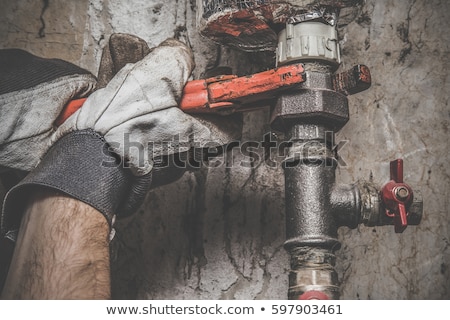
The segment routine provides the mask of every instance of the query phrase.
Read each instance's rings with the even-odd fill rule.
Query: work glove
[[[0,171],[7,169],[17,169],[23,171],[29,171],[34,168],[50,146],[50,140],[55,131],[54,122],[69,101],[87,96],[95,89],[96,79],[92,74],[85,70],[65,61],[57,59],[45,59],[37,57],[25,51],[17,49],[2,49],[0,55]]]
[[[115,33],[111,35],[107,44],[103,49],[98,75],[98,79],[97,88],[103,88],[110,82],[117,72],[121,70],[126,64],[139,62],[145,56],[152,51],[144,40],[136,36],[128,34]],[[163,155],[153,157],[153,163],[151,188],[158,187],[176,181],[183,175],[185,171],[199,168],[201,163],[212,156],[221,154],[224,149],[222,146],[210,148],[204,148],[205,143],[200,143],[204,146],[191,148],[190,147],[189,152]],[[202,115],[196,115],[196,119],[201,122],[210,129],[216,139],[220,141],[231,141],[231,139],[239,139],[242,127],[242,115],[238,113],[234,113],[226,116]],[[187,167],[178,165],[181,159],[183,163],[187,163]],[[212,142],[209,146],[217,146],[217,143]]]
[[[201,122],[185,113],[177,107],[182,95],[184,85],[188,79],[194,66],[193,58],[189,49],[182,43],[172,39],[165,42],[155,49],[142,60],[134,64],[129,64],[122,68],[106,87],[93,93],[78,112],[63,123],[53,135],[52,140],[56,141],[70,132],[90,129],[100,134],[110,146],[112,151],[121,156],[136,176],[142,176],[147,174],[153,169],[153,158],[188,151],[195,141],[216,141],[219,145],[227,142],[220,140],[220,136],[213,137],[209,128]]]
[[[111,226],[115,216],[126,216],[138,208],[150,186],[155,159],[172,158],[176,155],[187,155],[193,147],[201,147],[212,142],[217,146],[227,143],[236,132],[232,126],[224,130],[212,122],[195,118],[182,112],[177,106],[182,94],[182,90],[194,66],[190,50],[183,44],[175,40],[168,40],[153,50],[142,60],[134,64],[128,64],[119,71],[105,88],[95,91],[89,97],[81,108],[48,136],[48,143],[51,147],[35,169],[18,185],[11,190],[6,197],[2,225],[3,230],[11,229],[20,223],[20,216],[13,212],[21,212],[22,196],[37,185],[44,186],[61,191],[89,204],[104,214]]]

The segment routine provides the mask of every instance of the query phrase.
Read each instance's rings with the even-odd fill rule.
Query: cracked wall
[[[343,70],[357,63],[367,64],[372,70],[372,89],[350,98],[351,121],[338,133],[337,140],[350,140],[340,154],[348,166],[338,168],[337,181],[345,183],[371,179],[380,186],[389,180],[389,160],[401,157],[405,160],[405,181],[422,192],[424,199],[424,219],[419,227],[410,227],[401,235],[395,234],[392,227],[340,229],[339,234],[343,249],[337,251],[343,299],[450,299],[449,198],[450,181],[448,129],[450,118],[449,95],[450,89],[450,33],[450,3],[443,1],[419,1],[367,0],[357,11],[356,19],[340,28]],[[288,257],[283,248],[284,234],[284,182],[281,167],[271,168],[261,161],[253,166],[239,166],[240,161],[249,160],[243,155],[229,152],[222,158],[216,159],[216,166],[185,174],[180,181],[151,191],[141,209],[132,217],[118,222],[116,239],[112,247],[113,298],[170,299],[285,299],[287,294]],[[195,78],[203,76],[205,71],[219,65],[232,66],[235,73],[243,74],[258,71],[266,67],[267,57],[242,53],[215,44],[197,34],[195,26],[195,1],[180,0],[167,2],[136,0],[132,1],[106,0],[58,1],[0,0],[0,46],[4,48],[16,47],[26,49],[38,55],[66,59],[97,73],[102,48],[113,31],[136,34],[155,46],[166,38],[175,36],[187,39],[194,51],[196,63]],[[259,142],[268,130],[269,110],[262,110],[244,116],[243,140]]]

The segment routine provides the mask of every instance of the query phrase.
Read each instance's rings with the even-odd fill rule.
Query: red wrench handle
[[[274,97],[277,92],[300,84],[306,80],[304,68],[302,64],[294,64],[246,76],[240,77],[230,75],[191,81],[187,83],[184,89],[182,99],[179,106],[182,110],[188,113],[212,113],[221,111],[225,108],[235,111],[244,111],[243,106],[269,98]]]
[[[190,81],[185,85],[179,106],[184,112],[191,113],[221,113],[223,110],[240,112],[248,110],[248,104],[275,97],[275,93],[300,84],[306,80],[304,68],[302,64],[293,64],[246,76],[238,77],[235,75],[227,75],[204,79]],[[81,107],[87,98],[71,100],[68,105],[64,108],[57,120],[55,121],[55,125],[59,126],[69,117]],[[255,107],[263,106],[255,103]]]

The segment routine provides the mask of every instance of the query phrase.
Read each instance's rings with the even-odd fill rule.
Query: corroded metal
[[[352,69],[333,75],[332,79],[333,85],[333,90],[341,93],[347,95],[355,94],[368,89],[371,85],[371,76],[370,71],[368,67],[364,65],[355,65]]]
[[[203,35],[215,41],[247,51],[275,51],[277,44],[277,34],[287,22],[296,23],[305,21],[320,20],[332,25],[336,24],[337,17],[340,9],[359,5],[363,0],[197,0],[197,20],[200,31]]]

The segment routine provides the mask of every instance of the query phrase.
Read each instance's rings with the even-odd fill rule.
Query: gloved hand
[[[107,44],[103,49],[98,75],[98,79],[97,88],[103,88],[111,81],[115,74],[123,68],[126,64],[135,63],[143,59],[146,55],[152,51],[144,40],[136,36],[128,34],[115,33],[111,35]],[[196,161],[209,157],[214,154],[219,155],[223,150],[223,148],[203,149],[201,145],[200,148],[191,148],[188,154],[183,153],[157,156],[153,159],[152,180],[151,186],[152,188],[173,182],[179,179],[187,169],[197,169],[201,163],[196,163]],[[218,141],[229,141],[233,139],[238,139],[242,128],[242,115],[237,113],[225,116],[203,115],[196,115],[196,119],[209,128]],[[178,159],[183,159],[183,163],[193,164],[194,167],[185,168],[176,163]]]
[[[194,141],[212,141],[221,137],[212,137],[209,128],[193,117],[186,114],[177,107],[178,102],[181,98],[184,85],[188,79],[194,66],[193,58],[189,49],[179,41],[173,40],[167,40],[154,50],[142,60],[133,65],[129,64],[122,68],[104,89],[100,89],[92,94],[77,113],[64,122],[53,135],[52,140],[56,141],[69,132],[91,129],[103,136],[114,152],[120,155],[126,161],[125,165],[129,165],[135,175],[141,176],[150,172],[152,168],[152,162],[154,157],[188,151]],[[218,140],[219,145],[227,142]]]
[[[34,168],[50,146],[50,138],[54,132],[54,122],[63,109],[70,100],[87,96],[93,91],[96,83],[95,77],[87,71],[65,61],[57,59],[42,59],[20,49],[5,49],[0,51],[0,171],[4,168],[10,168],[28,171]]]
[[[133,65],[127,65],[116,75],[106,87],[97,91],[90,96],[81,109],[64,122],[50,137],[49,142],[52,146],[40,163],[22,182],[8,193],[5,203],[2,227],[10,229],[21,221],[14,211],[20,211],[21,195],[37,185],[45,186],[62,191],[91,205],[103,213],[111,225],[114,215],[125,215],[134,211],[141,203],[151,183],[153,159],[159,157],[187,153],[191,147],[213,141],[218,145],[225,144],[230,138],[229,132],[223,132],[210,122],[199,120],[183,113],[177,106],[182,94],[182,90],[194,66],[190,50],[183,43],[171,39],[157,47],[141,61]]]

